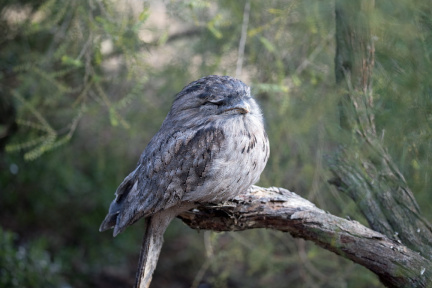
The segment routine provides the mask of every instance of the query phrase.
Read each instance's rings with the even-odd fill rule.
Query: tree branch
[[[201,229],[217,231],[239,231],[257,228],[268,228],[290,233],[293,237],[297,237],[312,241],[318,245],[365,267],[378,275],[383,284],[392,287],[425,287],[432,282],[432,263],[398,241],[393,240],[382,234],[365,227],[358,222],[341,218],[328,213],[318,208],[312,203],[294,193],[282,188],[263,188],[253,185],[246,194],[240,195],[234,199],[221,205],[211,206],[202,206],[182,214],[178,217],[193,229]]]

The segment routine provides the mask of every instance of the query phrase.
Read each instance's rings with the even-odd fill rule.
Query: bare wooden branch
[[[408,248],[398,241],[390,239],[386,236],[370,229],[355,221],[340,218],[318,208],[314,204],[292,192],[277,187],[265,188],[254,186],[248,192],[222,205],[210,206],[202,206],[182,214],[178,217],[192,228],[217,231],[238,231],[257,228],[266,228],[288,232],[293,236],[312,241],[318,245],[365,267],[378,275],[382,283],[390,287],[429,287],[432,282],[432,262]]]

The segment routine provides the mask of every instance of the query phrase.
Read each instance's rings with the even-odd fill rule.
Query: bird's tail
[[[147,218],[146,219],[146,229],[142,244],[136,276],[135,288],[148,288],[152,279],[152,276],[156,266],[163,242],[163,236],[166,229],[171,221],[176,215],[172,214],[169,210],[159,212]]]

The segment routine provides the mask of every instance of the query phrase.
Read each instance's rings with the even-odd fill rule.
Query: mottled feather
[[[239,80],[226,76],[211,75],[200,79],[189,84],[177,95],[169,112],[160,129],[147,146],[141,156],[136,169],[127,176],[117,189],[115,198],[110,206],[108,214],[100,227],[101,231],[114,228],[114,236],[141,218],[150,217],[143,245],[140,263],[148,268],[141,267],[140,270],[148,281],[156,264],[164,230],[174,216],[201,203],[215,203],[225,201],[246,190],[259,179],[269,157],[269,143],[264,127],[260,108],[251,96],[249,87]]]

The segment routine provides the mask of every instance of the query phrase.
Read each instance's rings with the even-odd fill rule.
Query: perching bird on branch
[[[171,220],[179,214],[201,204],[223,202],[247,190],[250,186],[258,181],[269,157],[269,141],[263,125],[263,119],[260,108],[250,94],[250,88],[241,81],[231,77],[211,75],[200,79],[189,84],[176,96],[170,111],[159,130],[142,153],[136,169],[126,177],[117,189],[115,198],[110,206],[108,214],[100,227],[100,231],[113,228],[115,236],[141,218],[146,218],[146,230],[143,241],[137,275],[136,287],[148,287],[163,243],[163,235]]]

